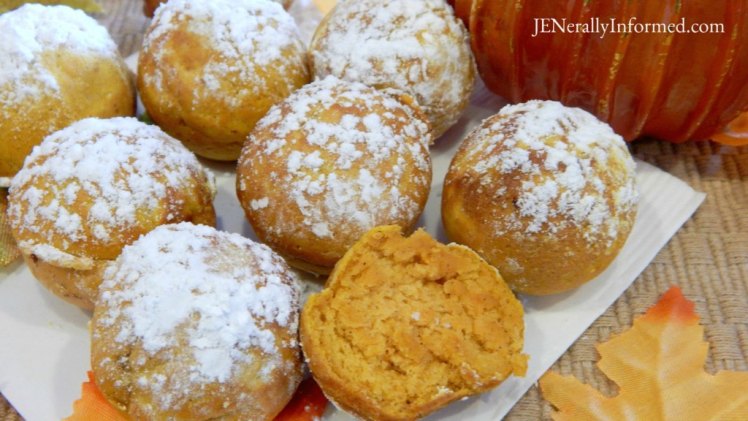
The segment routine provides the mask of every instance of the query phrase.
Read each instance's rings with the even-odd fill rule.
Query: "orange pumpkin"
[[[738,0],[452,0],[456,13],[468,24],[472,37],[472,46],[483,81],[491,90],[514,103],[533,99],[551,99],[588,110],[607,122],[628,141],[648,135],[673,142],[708,139],[748,108],[748,1]],[[645,23],[673,24],[675,29],[713,31],[709,33],[696,33],[632,32],[645,29]],[[617,33],[603,33],[600,24],[610,23],[615,18]],[[722,28],[695,27],[691,24],[721,24]],[[573,25],[563,33],[557,24]],[[748,143],[747,138],[737,143]]]

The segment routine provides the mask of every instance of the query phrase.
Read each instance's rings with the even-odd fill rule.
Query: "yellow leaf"
[[[0,268],[8,265],[20,256],[20,253],[11,234],[11,230],[7,220],[6,212],[7,208],[7,189],[0,189]]]
[[[84,11],[92,13],[98,13],[103,11],[99,3],[93,0],[0,0],[0,13],[15,9],[26,3],[38,3],[48,5],[66,5],[84,10]]]
[[[549,372],[541,378],[540,385],[543,395],[557,410],[553,415],[554,420],[645,420],[649,421],[666,420],[688,421],[717,420],[748,420],[748,372],[722,371],[713,376],[704,371],[703,367],[709,346],[703,339],[703,330],[693,309],[693,303],[684,298],[678,287],[673,287],[661,297],[660,301],[643,316],[635,320],[632,328],[597,347],[601,357],[597,367],[621,388],[617,396],[609,398],[572,377]]]
[[[313,2],[322,13],[324,15],[326,15],[329,11],[333,9],[337,2],[336,0],[313,0]]]

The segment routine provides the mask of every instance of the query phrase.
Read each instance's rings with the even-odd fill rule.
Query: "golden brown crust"
[[[212,178],[186,148],[154,126],[148,126],[132,118],[85,119],[51,135],[29,156],[23,168],[13,180],[9,197],[8,218],[12,233],[34,274],[52,291],[69,301],[90,309],[96,297],[96,289],[101,281],[101,267],[119,255],[123,247],[156,227],[171,222],[187,221],[214,226],[216,217],[212,203],[215,193]]]
[[[336,266],[323,291],[310,297],[302,312],[300,333],[303,351],[313,375],[327,396],[343,409],[367,420],[405,421],[420,418],[457,399],[490,390],[512,374],[524,375],[527,357],[521,354],[524,328],[522,307],[494,268],[464,246],[439,244],[421,229],[404,239],[398,226],[376,227],[363,236],[346,254]]]
[[[290,266],[313,275],[324,276],[328,275],[332,271],[331,267],[312,264],[304,260],[298,259],[291,256],[284,255],[283,257]]]
[[[497,268],[514,290],[533,295],[546,295],[570,290],[596,277],[610,264],[625,243],[636,216],[636,191],[634,183],[634,163],[621,138],[608,127],[587,113],[551,102],[535,101],[506,108],[487,120],[467,137],[454,157],[445,181],[442,199],[442,218],[448,237],[452,240],[469,246]]]
[[[83,56],[64,51],[50,51],[41,54],[41,63],[54,77],[59,87],[59,91],[29,98],[14,106],[0,107],[3,117],[0,121],[0,133],[4,134],[0,146],[0,177],[11,177],[22,168],[24,158],[49,134],[65,127],[74,122],[87,117],[101,117],[130,116],[135,114],[135,102],[134,85],[122,59],[115,60],[103,57]],[[41,86],[41,82],[30,80],[25,84],[27,89]],[[12,86],[0,87],[0,96],[7,94],[6,89],[13,89]]]
[[[98,287],[101,282],[103,273],[111,261],[95,261],[92,268],[84,270],[60,266],[53,263],[49,263],[32,254],[22,253],[24,261],[36,279],[49,290],[57,296],[68,302],[88,311],[93,311],[95,298],[98,293]]]
[[[144,45],[139,57],[137,85],[144,105],[150,117],[165,131],[180,140],[197,154],[212,159],[227,161],[237,160],[244,141],[256,123],[271,107],[310,80],[305,48],[295,32],[295,24],[290,16],[261,2],[255,3],[244,1],[238,8],[251,4],[244,13],[247,21],[240,25],[241,19],[237,17],[231,24],[242,27],[223,33],[218,40],[208,28],[222,26],[212,14],[217,12],[200,7],[200,13],[193,8],[183,10],[181,2],[171,2],[160,8],[145,36]],[[225,4],[205,5],[205,7],[225,8]],[[259,22],[256,27],[251,26],[254,18]]]
[[[403,98],[397,99],[360,84],[344,82],[331,77],[306,86],[272,109],[253,132],[244,147],[237,169],[237,194],[247,217],[259,238],[285,257],[292,266],[319,274],[326,274],[361,235],[376,225],[399,224],[409,230],[414,226],[425,205],[430,187],[431,169],[428,147],[429,127],[424,117]]]

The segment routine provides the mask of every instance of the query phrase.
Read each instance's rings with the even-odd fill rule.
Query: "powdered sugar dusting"
[[[303,217],[302,226],[319,238],[332,238],[341,226],[361,233],[383,222],[414,219],[421,211],[419,204],[406,192],[400,191],[400,185],[410,182],[415,184],[414,189],[426,190],[430,180],[429,133],[427,124],[393,97],[378,92],[362,84],[343,82],[331,76],[304,87],[269,112],[259,123],[243,151],[240,164],[252,169],[258,165],[283,168],[283,173],[274,175],[274,188],[286,192]],[[252,191],[249,206],[252,210],[266,209],[270,213],[280,211],[263,199],[267,192]],[[332,109],[341,110],[338,121],[329,121],[319,115]],[[253,190],[261,185],[240,180],[240,190]],[[282,232],[293,232],[299,228],[290,220],[287,225],[277,229]],[[413,180],[405,178],[415,173]]]
[[[464,147],[467,152],[465,162],[475,163],[473,169],[483,185],[501,185],[506,176],[521,174],[519,184],[510,194],[505,185],[497,195],[517,194],[513,204],[518,209],[518,215],[497,219],[496,233],[517,232],[536,234],[541,232],[553,234],[570,225],[584,228],[584,236],[590,242],[605,240],[609,245],[618,237],[617,217],[635,208],[638,198],[634,182],[635,165],[622,138],[614,133],[610,127],[581,109],[565,107],[556,101],[531,101],[526,103],[506,106],[497,115],[486,120],[469,137]]]
[[[0,106],[11,106],[31,97],[35,97],[43,94],[54,95],[60,90],[56,78],[44,65],[42,54],[61,51],[83,56],[93,56],[119,60],[117,47],[104,27],[81,11],[65,6],[45,6],[37,4],[27,4],[17,9],[0,15],[0,32],[2,38],[0,48]]]
[[[218,231],[210,227],[182,223],[175,225],[160,226],[125,248],[115,262],[105,273],[95,316],[95,332],[102,327],[115,329],[117,346],[136,346],[151,357],[165,350],[176,358],[186,358],[188,371],[182,379],[176,372],[166,386],[151,383],[153,379],[143,379],[141,388],[151,387],[161,392],[160,403],[165,408],[189,398],[191,390],[199,389],[201,384],[230,381],[240,366],[252,363],[254,352],[260,352],[264,357],[262,373],[267,375],[286,368],[279,351],[281,347],[298,348],[296,341],[279,341],[270,327],[283,328],[295,333],[298,326],[299,288],[284,261],[267,247],[237,235]],[[148,359],[130,364],[145,364]]]
[[[169,198],[171,189],[189,188],[196,179],[210,184],[208,188],[214,191],[212,176],[203,169],[194,156],[179,142],[165,134],[157,127],[144,124],[133,118],[121,118],[105,119],[89,118],[80,121],[47,137],[28,157],[23,168],[12,181],[8,213],[10,222],[15,231],[32,233],[45,240],[44,244],[54,244],[60,236],[67,241],[106,244],[116,240],[122,231],[137,223],[138,213],[161,208],[163,200]],[[79,199],[90,201],[90,206],[86,211],[76,206]],[[179,206],[171,200],[167,200],[166,206]]]
[[[475,71],[466,31],[444,0],[402,0],[396,1],[360,0],[340,2],[328,17],[327,24],[320,27],[311,46],[315,76],[322,77],[333,75],[345,80],[360,82],[378,88],[395,88],[413,95],[426,112],[437,135],[456,121],[472,90]]]
[[[46,244],[39,244],[27,241],[22,241],[18,243],[19,248],[26,254],[33,254],[43,261],[60,263],[61,266],[73,268],[80,270],[89,270],[95,267],[95,261],[89,258],[72,255],[64,252],[56,248]]]
[[[280,74],[287,74],[287,68],[305,68],[306,50],[299,37],[298,30],[293,19],[278,3],[267,0],[171,0],[157,9],[149,31],[145,37],[143,47],[144,54],[152,54],[159,63],[165,42],[180,24],[190,22],[187,30],[202,37],[215,53],[203,69],[197,73],[195,85],[203,85],[211,95],[224,94],[216,97],[223,100],[230,106],[239,105],[239,98],[263,92],[265,68],[271,67]],[[154,85],[158,90],[162,89],[163,79],[170,77],[168,68],[163,66],[156,75],[146,78],[145,82]],[[221,87],[221,81],[230,76],[237,78],[236,88],[229,93]],[[287,92],[293,91],[295,87],[292,81],[288,79]]]

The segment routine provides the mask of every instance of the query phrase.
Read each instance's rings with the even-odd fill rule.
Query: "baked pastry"
[[[215,224],[215,214],[212,201],[216,192],[212,178],[185,147],[154,126],[148,126],[133,118],[91,119],[82,120],[47,137],[28,157],[23,168],[11,182],[8,215],[12,233],[31,271],[39,281],[57,295],[83,308],[92,309],[103,270],[120,252],[124,246],[161,224],[184,221],[208,224]]]
[[[408,229],[414,226],[425,205],[430,190],[431,164],[428,146],[430,140],[428,123],[407,97],[396,98],[359,83],[346,82],[330,77],[305,86],[270,111],[260,122],[247,140],[238,163],[237,174],[237,195],[249,221],[258,237],[286,258],[292,266],[325,275],[362,234],[375,226],[385,224],[399,224]]]
[[[144,0],[144,14],[148,17],[153,17],[154,12],[159,5],[166,2],[166,0]],[[271,0],[283,5],[286,10],[292,5],[293,0]]]
[[[435,140],[457,121],[462,111],[467,105],[473,88],[476,71],[467,32],[462,22],[455,17],[451,8],[444,0],[405,0],[388,2],[379,0],[341,1],[324,19],[315,33],[310,49],[316,78],[332,75],[342,79],[359,82],[378,88],[395,89],[408,93],[416,99],[431,123]]]
[[[110,403],[136,420],[272,420],[291,398],[302,377],[298,335],[299,289],[285,262],[268,248],[237,235],[218,231],[210,227],[183,223],[160,226],[125,248],[105,275],[91,324],[92,338],[91,348],[92,366],[97,385]]]
[[[526,103],[506,106],[496,115],[487,119],[464,140],[452,161],[444,183],[442,202],[443,223],[449,238],[472,248],[497,268],[515,291],[535,295],[545,295],[569,290],[593,279],[609,265],[624,244],[634,224],[638,199],[635,183],[635,164],[622,138],[607,125],[581,109],[565,107],[553,101],[531,101]]]
[[[345,255],[335,268],[322,292],[311,296],[303,308],[300,329],[302,348],[312,374],[328,398],[341,408],[365,420],[415,420],[457,399],[489,390],[511,375],[525,375],[527,358],[523,353],[523,308],[496,270],[468,248],[457,244],[442,245],[421,229],[405,239],[396,225],[376,228],[365,234]]]
[[[256,123],[272,106],[309,81],[310,77],[306,50],[298,35],[295,23],[279,4],[266,0],[171,0],[158,9],[145,37],[138,65],[138,86],[143,103],[151,118],[168,133],[180,140],[198,155],[217,160],[237,160],[244,141]]]
[[[81,11],[64,6],[44,6],[36,4],[27,4],[19,8],[0,15],[0,58],[0,158],[0,178],[10,178],[22,167],[24,159],[45,136],[84,117],[107,117],[133,115],[135,111],[135,96],[133,83],[115,44],[104,27]]]

